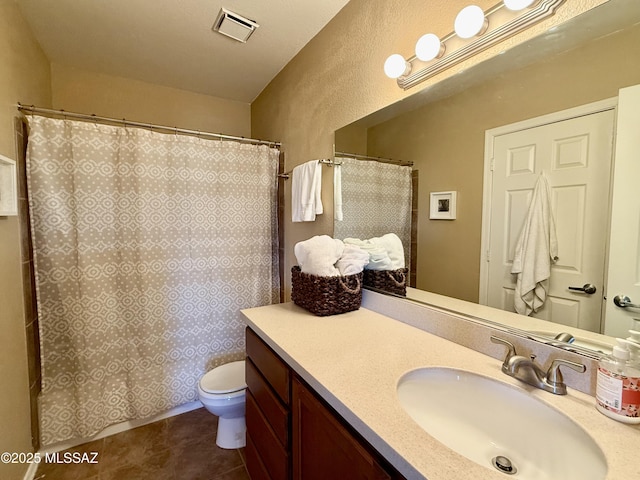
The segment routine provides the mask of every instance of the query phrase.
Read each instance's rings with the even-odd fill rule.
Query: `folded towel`
[[[366,269],[373,270],[392,270],[393,264],[385,248],[379,245],[374,244],[369,240],[362,240],[355,238],[346,238],[344,241],[345,245],[355,245],[366,251],[369,255],[369,262],[365,267]]]
[[[297,243],[294,248],[294,253],[301,271],[305,273],[321,276],[339,276],[340,272],[334,265],[342,255],[344,250],[344,243],[340,240],[332,238],[326,235],[315,236],[307,240]]]
[[[511,273],[517,275],[514,301],[516,312],[525,315],[537,312],[545,304],[549,280],[551,273],[551,262],[557,260],[558,249],[555,222],[552,214],[550,202],[550,189],[546,179],[542,174],[536,183],[533,195],[521,234],[517,243]]]
[[[335,265],[343,276],[357,274],[361,272],[369,262],[369,253],[366,251],[355,245],[345,244],[343,253],[342,255]]]
[[[401,239],[394,233],[389,233],[379,237],[371,238],[369,241],[375,245],[377,245],[385,249],[391,261],[391,270],[397,270],[405,267],[405,254]]]
[[[323,208],[321,200],[321,180],[322,172],[321,165],[318,160],[312,160],[294,168],[292,172],[292,222],[315,221],[317,215],[323,213]]]

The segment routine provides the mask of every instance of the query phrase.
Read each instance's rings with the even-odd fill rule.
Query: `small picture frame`
[[[16,162],[4,156],[0,155],[0,216],[17,216],[17,187]]]
[[[441,220],[452,220],[456,219],[456,201],[457,191],[446,191],[442,192],[430,192],[430,219]]]

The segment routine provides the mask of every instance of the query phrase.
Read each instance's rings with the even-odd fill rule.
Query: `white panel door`
[[[551,188],[551,203],[556,225],[558,241],[558,260],[552,267],[549,292],[544,307],[532,316],[561,324],[599,332],[604,288],[604,273],[609,207],[609,188],[614,118],[614,110],[608,110],[494,137],[488,278],[487,305],[514,312],[514,295],[516,276],[511,274],[511,270],[516,244],[522,228],[536,182],[543,171]],[[581,287],[592,283],[597,289],[595,295],[574,291],[568,287]]]
[[[640,304],[640,195],[639,191],[640,179],[640,85],[620,89],[618,109],[612,206],[609,267],[607,290],[606,317],[604,331],[606,335],[625,338],[629,329],[640,329],[640,323],[634,324],[634,320],[640,321],[640,308],[629,307],[623,308],[614,305],[615,296],[627,296],[633,304]]]

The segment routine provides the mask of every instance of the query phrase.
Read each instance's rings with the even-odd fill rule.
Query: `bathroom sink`
[[[501,472],[508,478],[547,480],[596,480],[606,478],[607,466],[603,453],[587,432],[563,414],[522,390],[503,382],[462,370],[436,367],[417,369],[406,374],[398,381],[397,390],[400,403],[413,420],[429,434],[451,449],[481,465]]]

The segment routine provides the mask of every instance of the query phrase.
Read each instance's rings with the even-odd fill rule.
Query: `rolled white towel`
[[[394,233],[389,233],[379,237],[371,238],[369,241],[373,244],[383,248],[389,256],[391,263],[391,270],[397,270],[405,267],[405,261],[404,250],[401,239]]]
[[[323,235],[321,236],[315,236],[307,240],[297,243],[294,248],[294,253],[301,271],[305,273],[321,276],[339,276],[340,272],[334,265],[343,254],[344,244],[341,240],[331,238],[330,236]]]
[[[362,240],[355,238],[345,238],[344,241],[345,245],[355,245],[369,253],[369,262],[365,267],[366,269],[373,270],[392,270],[392,262],[387,252],[384,247],[374,244],[369,240]]]
[[[343,253],[342,255],[335,265],[343,276],[357,274],[363,271],[366,265],[368,265],[370,256],[368,252],[355,245],[345,244]]]

